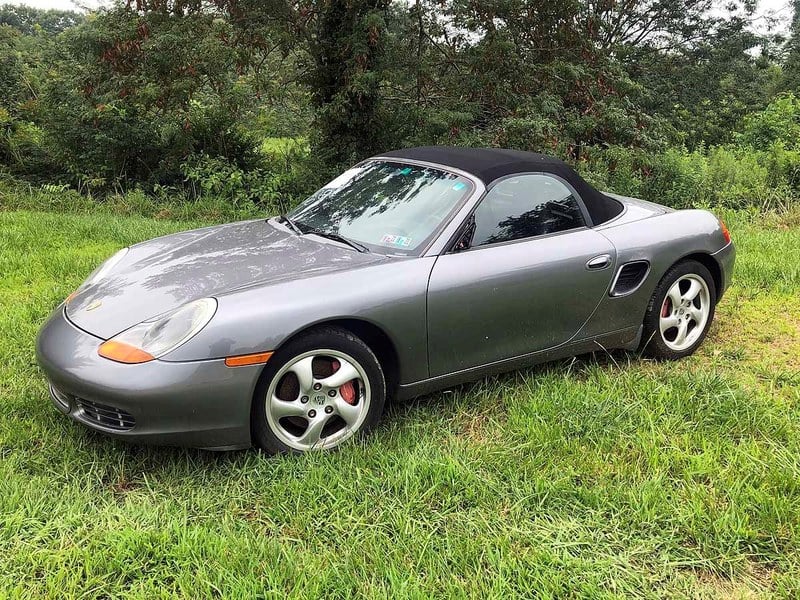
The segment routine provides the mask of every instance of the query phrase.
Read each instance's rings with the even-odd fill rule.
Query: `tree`
[[[315,161],[304,172],[321,177],[369,155],[402,145],[439,144],[502,146],[549,152],[578,161],[608,149],[657,151],[674,142],[693,147],[730,142],[747,114],[764,108],[780,84],[773,39],[753,33],[748,26],[755,0],[733,0],[722,13],[714,0],[411,0],[121,0],[87,17],[14,7],[0,9],[0,17],[13,24],[0,39],[0,104],[7,114],[4,138],[40,140],[53,169],[60,169],[74,183],[91,181],[96,186],[182,184],[191,166],[193,179],[201,180],[208,164],[234,174],[267,160],[265,136],[309,137]],[[784,85],[791,85],[793,66],[800,63],[797,15],[785,69]]]
[[[244,166],[252,157],[255,144],[242,124],[253,111],[253,93],[247,75],[240,69],[237,53],[229,42],[230,25],[216,15],[203,12],[178,16],[160,11],[139,13],[123,6],[98,14],[92,21],[65,31],[51,59],[59,66],[45,86],[43,99],[47,106],[44,122],[53,154],[76,181],[90,181],[103,187],[128,181],[167,184],[180,180],[180,164],[193,152],[222,157]]]
[[[735,17],[714,24],[700,40],[674,50],[654,52],[651,48],[629,49],[624,57],[627,70],[646,92],[644,104],[647,110],[667,121],[674,132],[673,139],[690,147],[728,143],[747,114],[764,108],[777,89],[780,72],[771,56],[769,39],[750,30],[746,19]]]
[[[471,0],[448,0],[442,4],[419,2],[409,7],[409,16],[398,20],[393,76],[382,86],[391,93],[392,105],[413,118],[397,120],[412,123],[410,137],[416,142],[497,145],[554,152],[578,159],[587,145],[619,143],[650,146],[653,141],[646,133],[649,117],[636,107],[637,88],[614,58],[593,36],[583,0],[553,3],[542,0],[499,0],[492,2],[475,2]]]
[[[17,124],[18,105],[23,97],[22,72],[22,62],[18,55],[17,46],[19,33],[6,25],[0,25],[0,157],[5,163],[13,159],[12,140]]]
[[[14,28],[26,35],[31,35],[41,32],[49,34],[57,34],[84,21],[84,15],[75,11],[53,10],[44,10],[22,4],[18,5],[5,5],[0,8],[0,24],[4,24]]]
[[[40,68],[42,53],[49,40],[40,36],[33,37],[21,35],[19,31],[7,25],[0,25],[0,161],[16,172],[29,175],[46,169],[46,158],[41,148],[41,131],[33,122],[38,114],[38,72]]]
[[[585,0],[582,4],[581,18],[588,23],[587,32],[599,47],[609,54],[623,47],[636,48],[645,46],[663,51],[684,47],[701,39],[715,20],[711,15],[714,4],[713,0]],[[754,0],[746,0],[746,4],[755,5]]]
[[[311,64],[306,81],[309,86],[316,112],[315,127],[316,145],[324,162],[331,165],[342,166],[386,148],[381,112],[382,100],[380,88],[386,44],[386,20],[389,0],[326,0],[316,3],[316,13],[303,32],[307,41]]]
[[[668,11],[673,17],[665,21],[670,25],[660,33],[652,33],[635,45],[623,39],[613,52],[631,77],[643,89],[642,105],[648,112],[669,124],[671,141],[693,147],[730,142],[746,114],[763,109],[777,89],[779,73],[775,63],[772,37],[754,32],[750,25],[755,3],[749,1],[741,4],[733,3],[723,12],[708,13],[702,2],[689,2],[695,9],[683,22],[677,10]],[[677,8],[682,3],[669,1],[665,3]]]
[[[787,45],[788,52],[784,70],[784,76],[783,87],[788,90],[800,92],[800,0],[793,0],[793,18],[790,38]]]

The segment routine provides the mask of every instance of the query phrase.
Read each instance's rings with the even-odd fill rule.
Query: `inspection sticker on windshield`
[[[381,239],[381,243],[388,245],[399,247],[410,247],[412,239],[409,237],[402,236],[389,234],[385,234]]]

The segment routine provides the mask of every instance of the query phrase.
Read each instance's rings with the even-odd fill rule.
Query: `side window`
[[[472,247],[554,233],[584,226],[585,222],[579,206],[571,190],[556,178],[541,173],[514,177],[501,182],[490,190],[475,211],[475,231],[471,242]]]

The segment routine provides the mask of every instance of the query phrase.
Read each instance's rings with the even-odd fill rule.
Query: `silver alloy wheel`
[[[707,285],[703,278],[694,274],[687,274],[675,281],[668,291],[662,304],[659,321],[659,328],[662,339],[668,348],[675,351],[682,351],[692,346],[701,335],[707,323],[710,312],[711,304],[710,293]]]
[[[363,367],[352,357],[340,351],[328,349],[319,349],[300,354],[284,365],[273,378],[267,391],[266,402],[266,413],[268,425],[275,436],[282,442],[293,449],[301,451],[335,447],[352,437],[360,428],[367,416],[371,398],[369,381]],[[289,399],[279,397],[279,387],[285,377],[293,374],[297,382],[297,396]],[[325,377],[316,377],[314,373],[314,359],[338,363],[338,367]],[[343,390],[352,381],[352,398],[346,400]],[[341,427],[331,431],[327,429],[341,420]]]

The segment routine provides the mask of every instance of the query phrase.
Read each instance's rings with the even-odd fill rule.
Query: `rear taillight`
[[[730,232],[722,219],[719,219],[719,223],[721,228],[722,233],[727,244],[731,241],[731,237]]]

